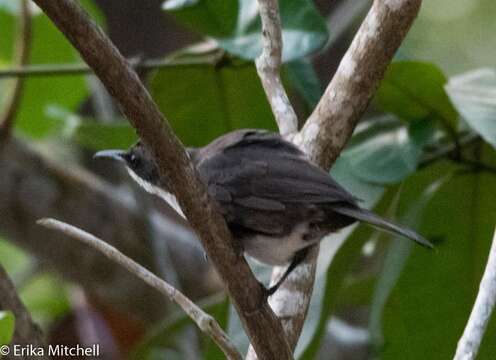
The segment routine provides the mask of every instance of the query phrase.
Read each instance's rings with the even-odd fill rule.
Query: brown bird
[[[234,239],[240,243],[245,253],[265,264],[272,265],[290,264],[282,278],[268,291],[271,295],[304,257],[309,247],[317,243],[326,235],[358,221],[363,222],[378,228],[410,239],[425,247],[432,248],[432,244],[416,232],[385,219],[359,206],[356,198],[333,180],[329,174],[308,160],[305,154],[294,145],[276,134],[260,130],[237,130],[222,136],[202,148],[187,148],[188,153],[211,197],[217,201]],[[110,158],[124,162],[131,176],[147,191],[163,198],[181,214],[181,210],[175,198],[159,175],[157,166],[151,154],[142,143],[139,142],[127,151],[109,150],[98,152],[95,158]]]

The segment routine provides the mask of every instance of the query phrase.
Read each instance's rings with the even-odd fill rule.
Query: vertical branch
[[[325,169],[329,169],[347,143],[358,121],[366,109],[396,51],[405,37],[420,8],[421,0],[375,0],[370,10],[340,63],[336,73],[326,89],[324,94],[303,128],[295,140],[315,162]]]
[[[395,53],[406,35],[420,8],[421,0],[375,0],[343,58],[334,76],[318,104],[300,132],[295,135],[293,140],[309,157],[312,161],[328,171],[351,136],[356,125],[366,108]],[[283,284],[279,290],[269,300],[275,313],[282,319],[288,340],[294,350],[300,335],[309,305],[314,283],[318,250],[318,246],[314,246],[309,252],[305,260]],[[282,270],[275,267],[272,279],[277,279]]]
[[[476,359],[478,351],[496,302],[496,230],[495,230],[489,255],[485,270],[481,281],[475,303],[466,326],[463,334],[458,343],[454,360],[471,360]]]
[[[17,39],[16,41],[15,62],[17,66],[22,67],[28,62],[30,50],[31,36],[31,19],[28,0],[21,0],[21,10],[19,16],[19,22]],[[24,80],[18,76],[14,81],[12,90],[6,103],[4,112],[0,116],[0,147],[7,140],[10,134],[21,98]]]
[[[262,37],[263,51],[256,61],[256,67],[268,100],[270,104],[281,135],[284,137],[288,137],[297,132],[298,122],[296,114],[291,104],[283,86],[280,76],[280,70],[283,44],[282,41],[281,24],[278,4],[278,0],[258,0],[259,9],[262,23]]]

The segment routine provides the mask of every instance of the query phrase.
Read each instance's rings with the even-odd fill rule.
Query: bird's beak
[[[122,150],[104,150],[96,153],[93,156],[94,159],[110,159],[120,161],[124,161],[124,156],[126,152]]]

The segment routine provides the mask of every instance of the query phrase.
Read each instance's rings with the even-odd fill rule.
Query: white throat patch
[[[186,218],[176,198],[173,194],[169,193],[158,187],[154,186],[148,182],[144,180],[137,175],[130,168],[126,167],[129,174],[133,179],[135,181],[147,192],[158,196],[164,200],[180,215],[185,219]]]

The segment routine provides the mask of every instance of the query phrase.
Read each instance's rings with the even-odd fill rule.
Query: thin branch
[[[293,141],[302,148],[315,163],[328,170],[344,148],[359,120],[376,90],[389,64],[416,17],[422,0],[375,0],[372,6],[321,99],[301,131],[295,135]],[[294,349],[300,335],[309,305],[314,283],[318,249],[316,245],[308,254],[303,264],[296,269],[296,273],[285,281],[279,290],[270,299],[274,312],[283,318],[283,323],[289,343]],[[276,268],[273,273],[273,279],[277,277],[282,269]]]
[[[167,181],[191,225],[198,235],[209,257],[225,284],[250,339],[258,355],[266,359],[291,359],[292,355],[281,324],[267,303],[265,290],[255,278],[242,254],[241,249],[237,249],[225,222],[216,204],[211,201],[204,184],[200,180],[184,148],[146,89],[136,74],[101,29],[96,26],[75,0],[34,0],[79,52],[117,102],[145,145],[149,148],[155,159],[159,169],[159,175]]]
[[[439,160],[445,158],[450,158],[455,159],[457,158],[456,154],[464,147],[468,146],[472,144],[476,141],[480,139],[479,135],[475,133],[469,133],[459,139],[458,146],[453,142],[444,146],[439,147],[428,153],[421,159],[418,168],[422,168],[426,167]]]
[[[133,260],[126,256],[114,247],[100,239],[78,228],[63,222],[53,219],[42,219],[36,222],[47,228],[61,232],[68,236],[84,243],[94,248],[103,254],[109,259],[119,264],[167,297],[172,301],[179,305],[185,312],[197,325],[202,331],[212,338],[212,339],[224,353],[228,359],[242,359],[240,354],[215,319],[204,311],[178,290],[143,267]]]
[[[168,310],[166,306],[158,305],[162,297],[159,293],[131,275],[121,267],[110,262],[95,250],[77,243],[64,241],[62,234],[40,228],[35,223],[40,217],[53,217],[91,231],[96,235],[104,238],[111,244],[147,268],[155,268],[146,228],[166,243],[175,245],[170,247],[171,257],[185,293],[193,297],[201,297],[213,291],[220,291],[222,285],[215,275],[210,262],[204,262],[204,253],[197,238],[191,230],[169,218],[166,206],[157,202],[155,210],[150,217],[140,211],[128,189],[105,182],[74,164],[61,164],[44,156],[40,149],[13,136],[0,154],[0,231],[4,237],[38,259],[41,267],[55,271],[69,281],[79,284],[103,302],[113,304],[116,311],[123,313],[133,312],[135,319],[143,324],[151,322],[165,315]],[[139,307],[143,298],[147,299],[148,307]],[[101,279],[98,283],[93,281],[94,277]],[[145,192],[140,197],[149,197]]]
[[[458,343],[454,360],[471,360],[476,358],[478,351],[489,321],[496,302],[496,229],[495,231],[489,255],[485,270],[479,287],[479,291],[474,305],[463,334]]]
[[[64,64],[43,64],[4,69],[0,69],[0,79],[14,77],[22,78],[27,77],[65,76],[89,74],[93,73],[93,71],[87,64],[73,64],[68,63]],[[133,59],[128,60],[130,65],[135,70],[150,70],[178,66],[190,66],[211,64],[215,64],[219,59],[219,55],[213,55],[206,58],[176,59],[163,59],[140,61]]]
[[[4,268],[0,265],[0,310],[10,310],[15,316],[15,329],[12,344],[27,345],[29,344],[35,348],[41,348],[45,346],[42,334],[40,329],[32,319],[30,314],[20,299],[15,287]],[[41,359],[49,359],[45,356],[40,356]]]
[[[15,61],[18,66],[24,66],[28,61],[30,52],[31,34],[31,18],[28,0],[21,0],[21,9],[19,17],[19,25],[18,36],[16,42],[16,50]],[[4,112],[0,116],[0,146],[2,146],[8,138],[11,132],[20,102],[23,89],[23,79],[19,78],[14,80],[12,90],[6,103]]]
[[[282,43],[281,24],[278,4],[278,0],[258,0],[260,15],[262,23],[262,37],[263,51],[256,61],[256,67],[268,100],[270,104],[281,135],[285,137],[290,137],[296,133],[298,129],[298,123],[297,116],[291,104],[283,86],[280,76],[280,69],[282,54]]]

